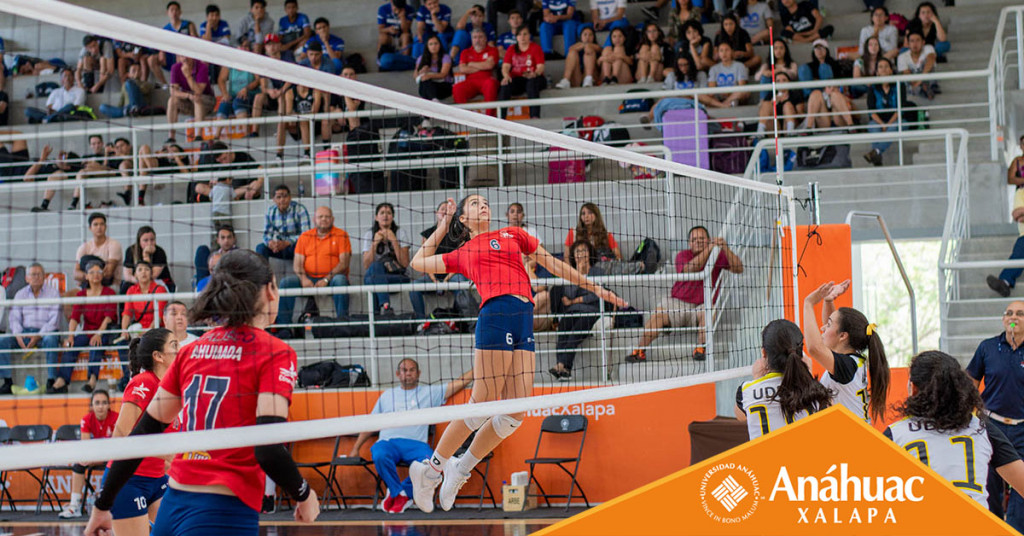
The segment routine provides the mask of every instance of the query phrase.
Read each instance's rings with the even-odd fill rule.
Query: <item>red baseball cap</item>
[[[272,34],[267,34],[264,38],[264,44],[272,42],[280,43],[280,37],[279,35],[275,33],[270,33]]]

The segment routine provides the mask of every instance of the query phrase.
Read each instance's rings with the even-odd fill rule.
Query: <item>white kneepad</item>
[[[491,418],[491,423],[495,432],[500,438],[504,439],[512,435],[522,422],[522,419],[516,419],[508,415],[498,415]]]
[[[482,416],[480,417],[471,417],[464,419],[464,424],[468,427],[474,432],[480,429],[489,419],[488,417]]]

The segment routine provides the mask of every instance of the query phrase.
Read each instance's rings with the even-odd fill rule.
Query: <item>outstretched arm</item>
[[[593,293],[602,299],[619,307],[629,306],[627,302],[610,291],[593,282],[566,263],[554,257],[542,247],[538,245],[536,251],[527,256],[547,269],[554,275]]]
[[[803,331],[807,353],[833,375],[835,368],[835,362],[833,353],[824,343],[819,327],[815,312],[816,305],[832,293],[835,283],[827,282],[809,294],[804,300],[803,321]]]
[[[453,198],[448,198],[446,206],[446,211],[445,215],[438,224],[433,234],[424,241],[422,246],[416,253],[409,265],[415,270],[427,274],[442,274],[447,272],[442,255],[435,254],[437,247],[448,231],[450,222],[455,210],[455,202]]]

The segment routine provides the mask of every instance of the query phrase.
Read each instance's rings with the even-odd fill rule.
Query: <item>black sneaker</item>
[[[986,281],[990,289],[991,289],[1003,297],[1009,297],[1012,289],[1007,282],[993,275],[987,275]]]
[[[834,27],[831,25],[826,25],[819,30],[819,37],[823,39],[829,39],[833,35],[834,31]]]
[[[639,349],[635,350],[625,358],[626,363],[631,363],[642,362],[646,361],[646,355],[644,350]]]
[[[544,54],[544,60],[549,61],[563,60],[566,58],[557,52],[553,51]]]
[[[12,394],[12,388],[13,382],[11,378],[5,378],[0,386],[0,395],[8,395]]]
[[[126,206],[131,206],[131,190],[119,192],[116,195],[121,198]]]
[[[48,208],[45,208],[41,206],[35,206],[30,209],[30,212],[34,213],[49,212]]]
[[[271,514],[276,512],[276,503],[274,495],[264,495],[261,508],[261,513],[266,514]]]

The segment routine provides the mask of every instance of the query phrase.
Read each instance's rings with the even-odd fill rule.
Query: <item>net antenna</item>
[[[373,104],[449,122],[463,123],[478,129],[554,148],[562,148],[592,157],[663,172],[672,178],[665,183],[695,190],[702,186],[720,186],[722,200],[710,199],[685,191],[662,196],[668,204],[674,196],[690,195],[701,205],[694,207],[692,218],[708,217],[713,210],[729,239],[741,244],[745,235],[762,257],[769,243],[780,238],[782,225],[793,225],[795,209],[792,188],[731,176],[580,139],[438,103],[168,31],[56,0],[0,0],[0,11],[188,57],[215,64],[240,66],[257,75],[294,82],[335,95],[345,95]],[[124,438],[84,442],[71,449],[56,444],[6,447],[0,461],[1,470],[115,458],[121,459],[198,450],[210,450],[322,438],[392,427],[431,424],[472,417],[521,412],[644,394],[746,376],[754,354],[749,346],[741,349],[746,362],[736,361],[728,369],[695,375],[652,380],[478,404],[466,404],[405,412],[382,419],[375,415],[358,415],[254,427],[169,434],[154,442],[153,438]],[[770,304],[761,308],[739,306],[736,314],[747,338],[779,311]],[[166,294],[166,300],[194,298],[193,293]],[[625,284],[640,280],[633,276],[610,276]],[[773,263],[783,250],[773,245],[770,256]],[[714,370],[714,353],[709,349],[709,370]],[[680,223],[668,221],[670,237]],[[718,289],[707,288],[704,295],[710,298]],[[767,261],[756,268],[770,271]],[[638,181],[622,181],[630,185],[645,184]]]

